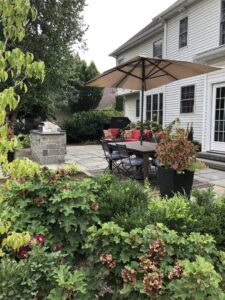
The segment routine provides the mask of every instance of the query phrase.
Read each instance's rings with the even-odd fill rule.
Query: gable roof
[[[164,20],[170,18],[175,14],[179,12],[188,7],[199,0],[178,0],[161,13],[155,17],[153,19],[150,23],[136,34],[123,44],[111,53],[110,52],[109,56],[115,57],[123,52],[144,41],[155,34],[161,30],[163,30],[163,26]]]

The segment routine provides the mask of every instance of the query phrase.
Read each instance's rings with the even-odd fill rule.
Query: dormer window
[[[222,0],[221,3],[221,16],[220,31],[220,45],[224,45],[225,43],[225,0]]]
[[[188,32],[188,17],[186,17],[181,20],[180,19],[179,35],[179,48],[183,48],[183,47],[187,46]]]
[[[156,58],[160,58],[161,60],[162,56],[162,39],[159,40],[154,42],[153,45],[153,57]]]

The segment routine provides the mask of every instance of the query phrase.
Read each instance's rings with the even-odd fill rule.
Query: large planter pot
[[[189,198],[191,193],[193,182],[194,172],[188,171],[186,171],[182,174],[178,174],[175,170],[171,169],[167,169],[163,167],[158,167],[158,172],[160,188],[161,197],[168,196],[166,197],[170,198],[174,196],[174,194],[179,193]]]

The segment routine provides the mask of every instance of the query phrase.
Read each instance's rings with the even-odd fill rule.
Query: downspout
[[[167,57],[167,38],[168,34],[167,36],[168,25],[166,20],[164,20],[164,34],[163,49],[163,58],[166,59]]]
[[[211,137],[211,131],[210,134],[208,131],[209,126],[206,126],[206,113],[207,97],[207,82],[208,76],[206,73],[204,76],[204,86],[203,103],[203,109],[202,128],[202,152],[205,151],[206,147],[205,140],[205,135],[208,134],[209,133],[210,135]],[[208,109],[207,110],[208,112]]]
[[[167,38],[168,34],[167,33],[168,27],[167,20],[164,20],[164,32],[163,49],[163,58],[166,59],[167,57]],[[165,85],[163,89],[163,119],[162,126],[165,127],[166,123],[166,99],[167,89],[167,85]]]

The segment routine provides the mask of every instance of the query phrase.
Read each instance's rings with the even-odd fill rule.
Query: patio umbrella
[[[189,62],[163,59],[155,59],[143,56],[138,56],[103,73],[86,83],[86,86],[99,87],[109,87],[127,89],[141,91],[141,145],[143,138],[143,113],[144,95],[144,91],[150,90],[158,87],[178,80],[219,70],[219,68]]]

